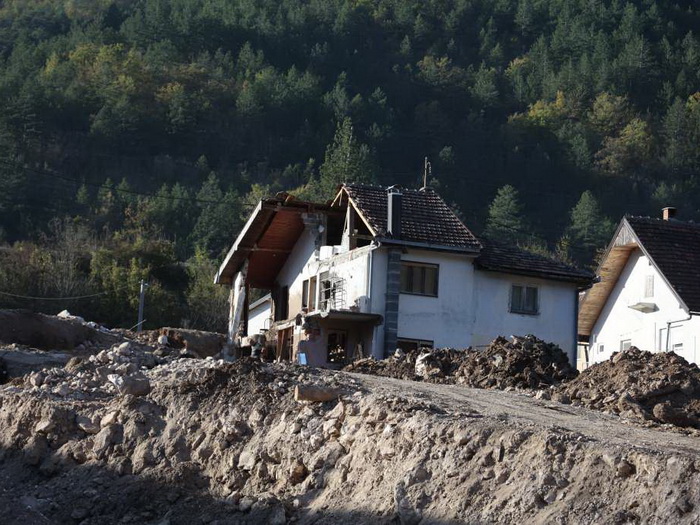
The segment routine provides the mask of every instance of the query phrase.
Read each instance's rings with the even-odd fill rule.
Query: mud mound
[[[76,347],[87,342],[105,344],[110,344],[118,341],[116,336],[99,331],[78,320],[46,315],[23,310],[0,310],[0,342],[8,344],[14,343],[40,349],[49,350],[59,349],[66,350],[72,350]]]
[[[674,353],[653,353],[633,347],[628,350],[614,354],[608,361],[594,365],[580,374],[578,378],[558,389],[569,396],[573,402],[587,407],[610,412],[638,420],[670,424],[677,426],[700,428],[700,369]]]
[[[524,337],[517,337],[511,342],[502,337],[497,338],[484,351],[470,352],[455,374],[459,383],[474,387],[503,389],[510,388],[525,388],[536,389],[545,388],[576,377],[577,371],[571,366],[567,357],[557,345],[540,340],[531,335]]]
[[[373,358],[362,359],[344,367],[344,371],[402,379],[411,380],[415,379],[415,366],[416,352],[412,352],[407,355],[393,356],[387,359],[381,360],[376,360]]]
[[[538,339],[533,336],[514,337],[512,342],[502,337],[497,338],[484,350],[427,349],[415,350],[405,354],[399,354],[384,360],[365,359],[346,366],[345,371],[362,373],[401,379],[413,379],[436,383],[461,384],[472,387],[501,389],[522,388],[538,389],[545,388],[575,377],[578,372],[570,365],[567,357],[558,346]]]

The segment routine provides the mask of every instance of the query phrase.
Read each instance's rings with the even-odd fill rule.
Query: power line
[[[54,301],[60,301],[75,300],[95,297],[104,295],[109,294],[126,288],[129,286],[122,286],[124,287],[117,288],[113,290],[86,295],[67,297],[45,297],[29,296],[0,291],[0,295],[2,295],[21,299],[36,300],[47,301],[45,300]]]

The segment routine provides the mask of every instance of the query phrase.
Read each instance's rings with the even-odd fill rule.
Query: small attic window
[[[645,282],[644,298],[649,298],[654,297],[654,275],[646,275]]]

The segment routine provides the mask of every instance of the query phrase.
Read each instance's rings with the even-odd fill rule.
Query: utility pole
[[[142,330],[143,316],[144,305],[145,299],[145,292],[148,285],[143,279],[140,282],[140,293],[138,315],[138,323],[136,329],[137,333]]]

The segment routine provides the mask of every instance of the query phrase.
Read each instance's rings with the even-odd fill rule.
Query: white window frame
[[[632,345],[631,343],[631,339],[622,339],[624,340],[620,340],[620,351],[624,351],[629,349]]]
[[[514,314],[523,315],[539,315],[540,311],[540,288],[536,285],[525,283],[512,283],[510,288],[509,299],[509,312]],[[534,311],[523,309],[525,308],[515,308],[513,303],[514,291],[516,287],[522,288],[522,293],[521,297],[524,298],[528,288],[536,290],[535,303],[535,307]]]

